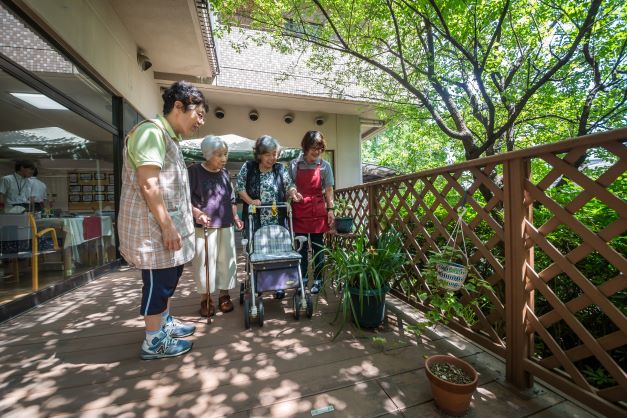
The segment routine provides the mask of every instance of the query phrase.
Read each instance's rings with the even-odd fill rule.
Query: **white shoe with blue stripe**
[[[144,360],[148,360],[180,356],[188,352],[191,350],[193,343],[189,341],[176,339],[160,331],[159,335],[155,336],[150,343],[145,340],[143,341],[140,354],[140,358]]]
[[[195,325],[188,324],[184,324],[174,318],[170,315],[168,315],[164,328],[166,334],[173,338],[183,338],[192,335],[196,329]]]

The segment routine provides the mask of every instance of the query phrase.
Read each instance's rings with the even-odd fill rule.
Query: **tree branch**
[[[401,41],[399,28],[396,16],[394,11],[390,0],[386,0],[386,3],[390,12],[393,21],[395,33],[396,40],[398,49],[398,54],[401,65],[403,75],[404,79],[407,79],[407,72],[405,66],[405,60],[403,56],[403,49]]]
[[[585,34],[592,27],[601,4],[603,0],[592,0],[589,10],[583,24],[578,32],[576,37],[565,55],[561,58],[538,80],[530,87],[515,105],[515,109],[507,120],[495,134],[497,137],[502,135],[510,128],[522,111],[528,101],[540,87],[546,83],[552,76],[568,62],[578,47]]]

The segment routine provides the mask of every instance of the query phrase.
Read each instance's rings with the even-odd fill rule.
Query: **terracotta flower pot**
[[[464,361],[455,357],[447,355],[436,355],[428,358],[425,364],[425,370],[427,377],[431,384],[432,392],[436,406],[446,413],[453,416],[461,416],[465,414],[470,405],[472,395],[476,389],[478,379],[478,375],[476,371],[471,365]],[[430,367],[437,363],[448,363],[458,367],[468,374],[473,382],[466,384],[457,384],[442,379],[432,373]]]

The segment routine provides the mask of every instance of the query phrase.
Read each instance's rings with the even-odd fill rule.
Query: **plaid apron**
[[[123,155],[122,184],[118,222],[118,230],[120,242],[120,253],[130,265],[140,269],[160,269],[178,266],[192,260],[195,250],[194,232],[188,173],[178,143],[172,139],[167,130],[159,119],[142,122],[134,127],[126,137]],[[127,144],[128,140],[142,123],[152,123],[158,127],[162,133],[166,146],[165,160],[159,174],[159,187],[166,207],[182,239],[182,246],[180,250],[172,251],[165,248],[160,227],[146,204],[137,182],[136,171],[128,160]]]

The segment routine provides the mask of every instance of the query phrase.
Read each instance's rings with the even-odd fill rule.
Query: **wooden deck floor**
[[[521,395],[504,384],[504,366],[497,359],[455,334],[447,332],[418,340],[391,315],[387,325],[376,333],[358,333],[353,330],[332,342],[332,305],[321,299],[313,318],[295,321],[287,301],[267,300],[265,327],[244,331],[240,305],[230,314],[218,314],[210,326],[197,316],[198,302],[190,275],[187,269],[173,302],[173,313],[182,320],[197,322],[193,351],[182,357],[143,362],[138,357],[140,343],[144,335],[138,309],[140,286],[137,270],[122,270],[101,278],[0,325],[0,417],[73,416],[96,417],[106,416],[127,417],[310,417],[312,409],[332,405],[335,410],[320,417],[437,417],[442,415],[434,405],[423,368],[425,356],[443,352],[455,354],[474,364],[481,375],[469,417],[590,417],[589,413],[540,385]]]

